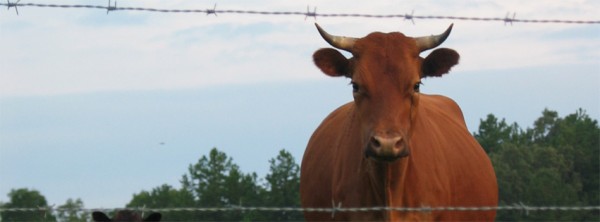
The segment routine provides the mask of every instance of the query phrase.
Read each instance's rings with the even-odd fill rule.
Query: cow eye
[[[353,93],[355,93],[359,92],[360,88],[359,85],[354,82],[349,83],[352,85]]]
[[[414,86],[414,92],[420,92],[420,85],[422,85],[422,82],[417,82]]]

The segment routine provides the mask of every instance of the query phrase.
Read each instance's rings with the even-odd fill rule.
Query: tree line
[[[520,127],[516,123],[508,124],[504,119],[500,120],[491,114],[481,121],[478,131],[473,134],[491,158],[497,177],[499,188],[500,205],[509,205],[519,203],[532,206],[600,206],[600,130],[597,120],[592,119],[581,109],[562,118],[558,116],[558,112],[545,109],[540,117],[533,123],[533,127],[524,129]],[[495,219],[502,221],[600,221],[600,211],[542,211],[532,212],[510,211],[500,211]]]
[[[504,206],[520,203],[531,206],[600,206],[600,130],[597,120],[592,119],[581,109],[564,117],[559,117],[557,112],[546,109],[530,128],[523,129],[515,123],[509,124],[503,119],[499,119],[492,114],[481,120],[478,130],[473,134],[485,150],[492,161],[498,180],[500,201],[499,205]],[[281,150],[278,156],[269,160],[270,170],[263,180],[258,178],[257,173],[244,173],[225,153],[213,148],[208,155],[204,155],[195,163],[190,165],[180,181],[180,189],[164,184],[156,187],[149,191],[143,191],[134,194],[131,200],[125,207],[138,208],[189,208],[255,206],[284,207],[299,207],[299,167],[294,158],[288,151]],[[197,220],[218,221],[303,221],[302,212],[231,211],[223,212],[179,212],[163,212],[163,219],[170,221],[192,221]],[[501,221],[600,221],[600,211],[499,211],[496,220]],[[88,221],[90,217],[87,213],[78,210],[85,207],[81,199],[70,199],[58,208],[67,209],[56,213],[46,212],[1,212],[2,221]],[[12,190],[8,195],[10,201],[0,205],[4,208],[44,207],[49,205],[40,191],[22,188]]]
[[[292,155],[287,150],[281,150],[277,157],[269,160],[270,170],[263,180],[259,180],[256,173],[243,173],[237,164],[233,163],[233,159],[216,148],[212,148],[208,155],[204,155],[195,163],[189,165],[187,172],[182,176],[180,189],[167,184],[158,186],[149,191],[143,191],[133,194],[131,201],[124,207],[131,208],[197,208],[220,207],[257,206],[286,207],[300,207],[299,192],[299,166]],[[163,212],[162,218],[168,221],[237,221],[294,221],[303,220],[303,215],[299,212],[248,212],[238,211],[216,212],[193,212],[179,211],[177,212]],[[89,213],[80,211],[85,206],[81,199],[68,199],[66,203],[57,207],[66,211],[46,212],[42,210],[31,212],[13,212],[5,211],[0,214],[1,221],[66,221],[70,222],[89,221],[91,218]],[[25,188],[12,190],[8,195],[10,201],[1,205],[2,208],[43,208],[48,206],[46,199],[39,191]]]

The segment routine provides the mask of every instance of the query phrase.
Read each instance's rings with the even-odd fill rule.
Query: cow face
[[[347,59],[338,51],[332,48],[321,49],[314,53],[313,58],[316,66],[329,76],[344,76],[351,79],[354,101],[365,148],[365,156],[384,161],[393,161],[401,157],[408,156],[410,152],[409,143],[412,128],[416,119],[420,92],[421,79],[430,76],[440,76],[448,72],[452,66],[458,63],[459,55],[454,50],[442,48],[434,51],[424,59],[419,56],[421,52],[438,46],[446,39],[451,30],[452,25],[443,34],[435,36],[412,38],[399,33],[372,33],[362,39],[334,36],[330,35],[317,25],[317,28],[324,39],[334,47],[351,52],[354,57]]]

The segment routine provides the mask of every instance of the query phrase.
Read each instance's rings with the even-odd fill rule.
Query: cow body
[[[461,206],[465,207],[496,206],[498,202],[496,177],[490,161],[485,152],[467,130],[461,110],[454,101],[446,97],[412,92],[400,97],[413,101],[406,103],[409,108],[390,108],[394,103],[383,105],[372,104],[368,105],[384,108],[370,109],[363,107],[365,100],[355,93],[355,101],[347,103],[331,113],[320,125],[309,140],[301,165],[301,181],[300,186],[302,207],[330,208],[334,206],[349,207],[438,207]],[[436,221],[440,220],[453,221],[465,220],[472,221],[492,221],[495,216],[495,211],[440,211],[418,212],[382,211],[370,211],[366,212],[337,212],[333,213],[313,212],[304,212],[307,221],[350,220],[375,221]],[[393,140],[398,152],[393,152],[393,158],[369,158],[367,150],[381,145],[385,138],[401,138]],[[383,123],[378,123],[376,115],[385,115]],[[374,89],[370,89],[369,96],[377,95]],[[388,109],[385,113],[379,113],[375,110]],[[384,122],[399,122],[390,126]],[[398,99],[394,99],[399,105],[404,103]],[[357,80],[356,73],[350,79]]]
[[[353,121],[357,118],[353,101],[337,109],[324,120],[310,139],[302,161],[301,182],[302,204],[307,207],[332,207],[332,202],[343,207],[370,207],[383,206],[398,207],[495,206],[497,202],[497,185],[491,164],[483,150],[467,130],[460,110],[454,102],[446,97],[438,96],[421,95],[419,113],[411,142],[411,155],[392,163],[382,163],[367,159],[361,155],[363,147],[355,144],[361,144],[359,131]],[[307,220],[316,221],[339,220],[378,220],[403,221],[410,220],[421,221],[444,220],[494,220],[495,211],[453,211],[413,212],[409,213],[392,211],[388,212],[371,211],[356,213],[336,212],[333,218],[330,213],[306,213]]]

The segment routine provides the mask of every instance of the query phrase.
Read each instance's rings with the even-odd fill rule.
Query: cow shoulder
[[[350,102],[341,106],[329,114],[321,123],[315,131],[310,139],[309,144],[314,141],[318,139],[318,142],[324,142],[320,140],[327,140],[328,137],[330,140],[337,137],[343,127],[345,121],[349,120],[348,116],[352,114],[353,110],[354,102]],[[332,142],[331,140],[327,143]]]
[[[425,105],[434,112],[440,115],[448,117],[458,123],[462,126],[466,128],[466,124],[463,113],[461,109],[457,103],[452,99],[448,97],[440,95],[427,95],[423,94],[422,99]]]
[[[336,146],[343,134],[344,123],[351,112],[353,103],[351,102],[340,107],[331,113],[325,118],[312,135],[303,156],[301,165],[300,190],[302,194],[301,199],[303,204],[312,207],[328,207],[330,203],[332,195],[332,177],[335,169],[334,164],[336,157]],[[330,218],[330,214],[314,213],[309,213],[313,218],[317,217],[323,220]]]

